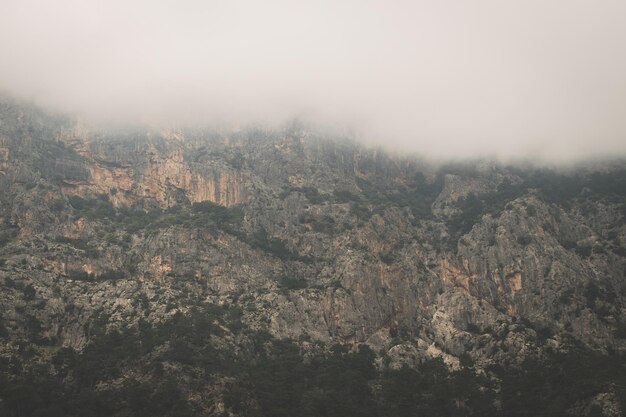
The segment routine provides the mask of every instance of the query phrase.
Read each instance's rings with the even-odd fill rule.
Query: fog
[[[389,1],[347,0],[303,2],[299,1],[93,0],[0,0],[0,89],[82,117],[93,122],[147,123],[162,126],[187,124],[277,122],[294,117],[355,129],[364,140],[393,148],[438,157],[490,156],[535,158],[555,161],[626,154],[626,2],[622,0],[485,0]]]

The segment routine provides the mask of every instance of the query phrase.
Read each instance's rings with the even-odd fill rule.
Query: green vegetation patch
[[[68,278],[75,280],[91,282],[108,281],[114,281],[126,278],[125,272],[116,270],[107,270],[97,274],[91,273],[86,272],[81,270],[77,270],[73,271],[68,271]]]
[[[241,238],[249,244],[275,256],[284,261],[292,261],[311,262],[311,257],[303,256],[290,249],[284,240],[270,236],[265,229],[260,229],[253,233],[248,235],[240,235],[239,237]]]
[[[367,345],[306,348],[289,339],[276,339],[263,330],[252,330],[243,323],[241,310],[231,305],[220,306],[208,303],[195,306],[185,313],[178,312],[162,323],[152,324],[142,320],[135,327],[106,331],[107,317],[101,316],[93,320],[88,331],[92,339],[81,352],[59,347],[50,361],[34,361],[36,352],[23,345],[12,360],[0,360],[0,414],[4,416],[198,416],[207,415],[206,405],[223,400],[225,414],[244,417],[263,416],[343,417],[348,416],[384,417],[443,416],[562,416],[578,401],[589,401],[599,393],[614,391],[623,408],[626,403],[626,358],[616,353],[604,355],[573,343],[564,352],[549,352],[540,359],[527,358],[520,366],[497,364],[489,366],[486,373],[477,372],[470,355],[462,355],[463,370],[452,371],[439,359],[425,359],[415,367],[390,368],[390,358],[383,355],[381,364],[375,365],[378,356]],[[40,325],[34,320],[33,327],[39,333]]]
[[[281,199],[285,198],[289,193],[297,192],[303,194],[310,203],[315,205],[322,204],[331,200],[330,196],[325,194],[321,194],[317,188],[309,186],[305,186],[301,187],[285,187],[283,191],[280,195]]]
[[[439,174],[432,181],[428,181],[422,172],[417,172],[403,184],[388,184],[380,185],[372,182],[364,178],[358,177],[356,179],[357,184],[362,191],[363,196],[362,201],[372,204],[379,207],[391,206],[400,207],[408,207],[416,219],[427,219],[432,217],[432,211],[431,206],[441,191],[443,186],[443,174]]]
[[[95,199],[86,199],[76,196],[71,196],[70,202],[77,216],[83,217],[93,220],[108,220],[129,233],[136,233],[140,231],[154,231],[173,226],[217,230],[222,230],[229,233],[234,233],[242,223],[244,216],[242,207],[224,207],[208,201],[195,203],[189,206],[178,205],[167,209],[156,208],[147,210],[137,207],[126,208],[126,207],[115,208],[104,195]]]

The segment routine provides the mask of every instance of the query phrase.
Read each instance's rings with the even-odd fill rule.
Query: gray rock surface
[[[442,357],[451,368],[459,367],[459,358],[467,354],[479,365],[520,362],[527,356],[560,346],[570,337],[596,350],[625,351],[626,308],[624,190],[601,190],[582,187],[559,201],[552,190],[539,189],[529,179],[535,172],[482,162],[463,172],[410,157],[396,157],[296,124],[277,130],[252,128],[235,132],[208,131],[101,133],[3,100],[0,110],[0,222],[1,226],[0,311],[10,339],[39,338],[54,349],[63,346],[81,349],[90,339],[90,329],[97,318],[104,315],[110,328],[136,325],[140,319],[158,324],[199,300],[240,305],[246,324],[279,337],[352,345],[366,343],[389,356],[393,366],[414,366],[424,357]],[[205,201],[242,213],[241,220],[229,228],[225,224],[188,221],[194,204]],[[550,172],[547,179],[588,184],[596,171],[589,169],[576,176]],[[607,172],[623,182],[624,164],[620,162]],[[599,396],[594,401],[608,410],[611,398]],[[133,224],[129,212],[146,214]],[[80,279],[80,274],[93,274],[94,280]],[[478,211],[469,203],[484,200]],[[106,279],[112,271],[121,275]]]

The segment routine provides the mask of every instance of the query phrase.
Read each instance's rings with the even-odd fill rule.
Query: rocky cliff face
[[[367,344],[388,368],[415,367],[429,359],[441,358],[452,371],[466,367],[469,360],[478,374],[496,366],[519,364],[553,351],[566,352],[576,345],[607,356],[626,353],[626,228],[625,223],[626,167],[622,161],[597,169],[588,166],[566,173],[544,169],[509,167],[490,162],[434,165],[414,157],[397,157],[294,124],[275,130],[253,128],[239,131],[103,132],[80,128],[74,123],[4,98],[0,105],[0,179],[2,356],[12,358],[22,343],[28,343],[42,362],[63,347],[82,352],[98,334],[150,324],[157,327],[203,303],[237,307],[239,325],[278,339],[296,339],[300,347],[341,345],[353,350]],[[616,392],[605,386],[585,403],[571,405],[580,416],[602,407],[620,412]],[[221,337],[213,342],[238,350],[248,342],[224,323]],[[204,413],[235,412],[214,397],[209,401]],[[210,388],[220,393],[219,381]]]

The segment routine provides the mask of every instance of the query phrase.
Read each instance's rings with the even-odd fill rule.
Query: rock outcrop
[[[72,122],[4,100],[0,109],[0,258],[0,305],[7,340],[35,340],[41,345],[82,350],[93,337],[95,320],[104,320],[108,329],[137,326],[139,322],[162,323],[200,301],[239,306],[243,324],[276,337],[356,347],[364,343],[387,356],[392,368],[414,367],[426,358],[442,358],[451,369],[459,369],[468,356],[481,370],[495,364],[517,363],[575,342],[601,352],[626,352],[626,263],[624,209],[625,173],[623,161],[601,170],[583,169],[575,175],[546,170],[513,168],[484,162],[460,169],[390,156],[340,138],[330,138],[295,124],[276,131],[253,129],[225,133],[216,131],[108,133],[79,129]],[[595,404],[614,411],[614,393],[604,393],[578,408],[583,411]]]

